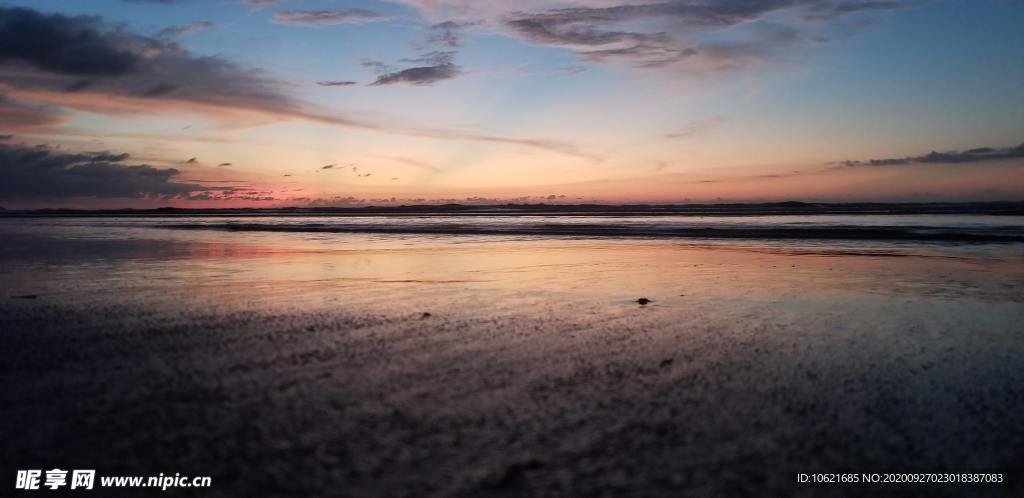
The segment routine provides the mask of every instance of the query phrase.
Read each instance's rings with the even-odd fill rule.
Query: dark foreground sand
[[[79,241],[90,250],[7,251],[0,314],[0,433],[5,481],[24,468],[97,468],[99,474],[140,475],[163,473],[213,476],[213,486],[201,496],[844,496],[900,490],[929,496],[1020,496],[1024,491],[1024,309],[1018,294],[1024,271],[1019,264],[938,258],[803,254],[659,246],[652,261],[651,246],[529,241],[499,247],[431,249],[458,271],[400,266],[414,256],[398,250],[374,278],[380,254],[255,250],[204,243],[126,246]],[[924,485],[901,488],[801,487],[795,483],[796,472],[1003,471],[1011,485]],[[500,268],[464,262],[483,255],[510,262]],[[655,301],[644,308],[631,301],[642,294]],[[395,278],[396,265],[411,276]],[[174,489],[168,496],[198,494]],[[35,300],[8,297],[35,293]],[[343,279],[336,265],[352,271]]]

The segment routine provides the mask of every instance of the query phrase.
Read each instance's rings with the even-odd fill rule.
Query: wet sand
[[[873,489],[945,495],[1015,496],[1024,490],[1024,311],[1022,254],[1013,246],[967,254],[936,245],[907,248],[860,246],[832,250],[789,245],[688,245],[658,240],[488,239],[346,236],[346,242],[292,234],[165,233],[159,239],[5,234],[0,305],[0,435],[6,472],[22,468],[96,468],[99,474],[143,475],[163,472],[214,476],[207,496],[578,496],[765,495],[846,496],[869,488],[798,486],[795,473],[821,471],[978,471],[1007,473],[1008,486],[939,485]]]

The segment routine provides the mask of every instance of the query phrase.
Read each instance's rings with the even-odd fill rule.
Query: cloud
[[[43,14],[21,8],[0,8],[0,82],[7,86],[9,93],[40,94],[45,92],[57,104],[87,104],[84,97],[73,96],[85,92],[156,100],[152,98],[221,107],[284,111],[295,108],[295,102],[281,93],[282,85],[255,72],[243,69],[228,61],[215,57],[195,57],[175,43],[131,34],[121,29],[107,31],[99,18],[86,16],[70,17],[57,14]],[[93,102],[96,107],[116,105],[113,101]],[[139,107],[154,107],[153,102]]]
[[[261,8],[270,6],[275,5],[280,1],[278,0],[245,0],[245,3],[251,7],[257,8]]]
[[[460,31],[466,27],[479,24],[475,22],[465,22],[446,21],[426,27],[429,33],[426,42],[429,45],[454,48],[462,46],[460,35]]]
[[[417,65],[396,70],[381,61],[367,60],[363,61],[363,66],[373,69],[379,77],[370,86],[379,86],[404,83],[420,86],[427,86],[443,80],[453,79],[461,74],[461,68],[454,63],[455,50],[442,50],[440,51],[429,51],[417,57],[402,59],[403,63]],[[456,48],[461,46],[459,31],[468,26],[479,24],[476,22],[444,21],[427,27],[428,35],[424,43],[419,45],[420,50],[430,47]]]
[[[596,8],[588,7],[553,9],[535,13],[516,13],[505,22],[518,36],[535,43],[571,48],[586,61],[601,62],[619,59],[627,61],[634,65],[650,67],[663,66],[696,56],[700,51],[681,36],[689,32],[734,26],[742,22],[753,20],[760,14],[775,9],[781,2],[766,1],[740,3],[727,1],[713,4],[654,3],[643,5],[620,5]],[[629,23],[633,29],[618,28]]]
[[[67,17],[59,14],[45,15],[25,8],[0,8],[0,62],[22,62],[41,69],[67,74],[107,76],[116,76],[126,74],[142,63],[142,57],[129,49],[112,42],[121,36],[117,33],[102,35],[94,28],[100,21],[94,17]]]
[[[524,146],[591,159],[596,157],[579,150],[571,144],[550,140],[490,135],[461,130],[420,127],[403,124],[358,120],[326,113],[320,108],[295,99],[287,94],[288,85],[268,77],[260,71],[247,69],[216,56],[195,56],[177,43],[133,34],[121,28],[111,29],[98,17],[43,14],[28,9],[0,7],[0,91],[7,95],[1,105],[7,112],[35,110],[34,126],[59,123],[59,112],[53,108],[70,108],[109,115],[193,112],[228,120],[264,123],[296,119],[356,129],[444,140],[459,140]],[[454,77],[459,69],[451,62],[451,53],[439,52],[408,61],[426,64],[383,75],[374,84],[382,85],[401,82],[423,84]],[[26,121],[31,115],[26,113],[21,120]]]
[[[81,153],[68,153],[55,151],[45,146],[0,145],[0,199],[8,200],[43,199],[63,199],[79,197],[122,198],[160,197],[181,198],[194,192],[215,190],[224,191],[224,187],[212,188],[197,184],[179,183],[172,180],[181,173],[175,168],[159,168],[144,164],[125,164],[129,154],[115,154],[107,152]]]
[[[210,21],[206,21],[196,23],[178,26],[172,26],[161,30],[158,36],[167,38],[183,36],[206,30],[211,29],[217,26],[216,24]]]
[[[710,71],[731,68],[763,59],[768,55],[792,47],[793,43],[774,46],[771,39],[760,39],[757,26],[762,23],[785,22],[787,28],[797,33],[807,30],[834,29],[845,16],[861,13],[891,10],[900,7],[900,2],[888,1],[774,0],[657,1],[645,0],[521,0],[513,3],[496,0],[463,1],[453,0],[402,0],[430,18],[467,19],[487,19],[483,24],[532,43],[569,49],[585,61],[598,63],[619,61],[640,67],[661,67],[685,63],[687,69]],[[808,40],[823,39],[819,36],[807,36]],[[742,49],[751,49],[752,55]]]
[[[63,113],[49,106],[27,103],[12,99],[0,92],[0,122],[6,131],[24,131],[50,127],[63,121]]]
[[[381,73],[371,85],[376,86],[404,83],[423,86],[432,84],[441,81],[456,78],[460,73],[460,68],[453,63],[454,52],[431,52],[421,57],[413,59],[405,59],[404,62],[423,64],[425,65],[412,67],[393,72],[381,63],[374,61],[363,62],[366,66],[375,68]]]
[[[368,10],[356,8],[349,9],[306,11],[291,11],[285,10],[276,12],[273,17],[273,22],[280,24],[296,26],[319,26],[358,23],[377,22],[390,19],[390,17]]]
[[[224,162],[217,165],[219,167],[227,167],[232,166],[232,163],[228,162]]]
[[[840,167],[887,166],[893,166],[913,164],[949,164],[970,163],[1003,160],[1024,159],[1024,142],[1017,146],[996,148],[988,147],[975,148],[962,151],[937,152],[933,151],[925,155],[897,158],[873,159],[863,161],[859,160],[847,160],[839,163]]]
[[[727,121],[727,119],[721,116],[714,116],[709,118],[690,122],[677,132],[665,134],[665,138],[687,138],[699,135],[705,134]]]
[[[328,87],[347,86],[357,85],[359,83],[355,81],[317,81],[316,84],[320,86]]]
[[[813,4],[807,8],[803,18],[811,20],[833,20],[842,16],[859,12],[873,10],[893,10],[903,8],[899,1],[841,1],[839,2],[820,2]]]
[[[379,156],[381,157],[395,161],[403,164],[435,173],[441,170],[440,168],[421,161],[410,158],[397,156]]]

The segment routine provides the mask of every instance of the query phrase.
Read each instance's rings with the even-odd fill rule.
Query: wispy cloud
[[[386,21],[391,17],[364,9],[352,8],[350,9],[327,10],[293,11],[285,10],[276,12],[273,17],[273,21],[279,24],[298,26],[319,26]]]
[[[705,134],[720,126],[728,120],[721,116],[714,116],[709,118],[693,121],[685,125],[678,131],[665,134],[665,138],[687,138]]]
[[[426,28],[429,34],[426,40],[426,44],[442,47],[456,48],[462,46],[461,36],[461,32],[464,28],[480,24],[476,22],[457,22],[449,20],[431,25]]]
[[[896,1],[860,1],[852,0],[850,1],[828,2],[814,2],[805,9],[804,18],[811,20],[833,20],[846,15],[864,11],[879,10],[895,10],[903,7],[901,3]]]
[[[50,106],[28,103],[16,100],[8,97],[0,92],[0,121],[3,125],[5,131],[23,131],[46,128],[57,124],[63,121],[64,114]]]
[[[263,8],[278,4],[280,0],[245,0],[245,3],[251,7],[258,8]]]
[[[441,168],[426,163],[421,161],[410,158],[398,156],[380,156],[403,164],[435,173],[441,170]]]
[[[589,0],[572,0],[561,2],[546,0],[526,0],[512,3],[495,0],[456,2],[449,0],[402,0],[429,17],[448,16],[455,19],[483,19],[487,28],[500,30],[532,43],[565,48],[574,52],[584,61],[599,63],[617,61],[640,67],[661,67],[683,64],[690,70],[710,71],[737,67],[772,56],[791,48],[799,41],[820,41],[827,38],[819,35],[799,36],[804,31],[832,28],[847,16],[893,10],[901,7],[901,2],[857,0],[717,0],[713,1]],[[787,31],[799,35],[791,40],[765,35],[760,25],[785,22],[778,32]]]
[[[993,148],[989,147],[982,147],[959,151],[938,152],[934,151],[923,155],[898,158],[891,158],[860,160],[848,160],[837,163],[841,167],[867,167],[895,166],[913,164],[946,164],[969,163],[1018,159],[1024,159],[1024,142],[1017,146]]]
[[[160,31],[159,36],[167,38],[183,36],[210,29],[215,28],[217,25],[213,22],[207,21],[184,25],[168,27]]]
[[[328,87],[349,86],[356,85],[359,83],[355,81],[332,81],[317,81],[316,84],[320,86]]]

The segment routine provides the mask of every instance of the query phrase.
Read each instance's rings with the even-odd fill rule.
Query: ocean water
[[[907,291],[1017,300],[1013,291],[1024,273],[1024,217],[961,215],[689,216],[502,216],[484,215],[324,216],[153,216],[0,218],[0,276],[4,277],[3,290],[10,295],[65,295],[84,299],[91,289],[152,287],[159,280],[166,288],[152,296],[159,301],[169,291],[210,292],[209,299],[221,299],[227,286],[242,294],[257,287],[272,293],[288,288],[287,295],[317,294],[332,286],[363,285],[361,297],[390,298],[396,291],[421,293],[424,284],[441,283],[444,292],[477,294],[515,290],[544,298],[545,293],[584,294],[603,302],[621,302],[634,294],[673,295],[683,281],[702,296],[735,297],[717,286],[724,278],[749,287],[749,292],[807,293],[809,289],[861,288],[871,293],[894,294]],[[512,302],[522,296],[498,298]]]
[[[38,245],[53,241],[46,250],[61,251],[61,245],[90,240],[125,241],[138,240],[208,243],[243,243],[256,246],[280,245],[313,248],[346,248],[439,247],[461,244],[494,244],[513,241],[547,240],[662,241],[697,247],[724,247],[798,252],[881,254],[947,254],[952,256],[1015,258],[1024,256],[1024,216],[927,214],[921,215],[770,215],[738,216],[618,215],[502,215],[480,214],[339,216],[328,214],[289,216],[228,216],[216,215],[45,217],[0,217],[0,235],[8,239],[0,255],[34,251]]]
[[[950,240],[971,240],[972,236],[993,241],[1024,241],[1024,216],[1011,216],[956,214],[832,214],[810,215],[624,215],[612,213],[602,215],[532,214],[484,214],[360,215],[307,214],[286,216],[270,215],[152,215],[20,217],[0,218],[0,224],[7,230],[27,230],[69,234],[96,231],[108,234],[124,234],[128,231],[149,229],[249,231],[255,232],[388,233],[428,233],[477,235],[500,234],[525,235],[687,237],[716,239],[714,232],[686,232],[691,231],[717,231],[730,238],[761,239],[784,239],[787,234],[808,231],[808,236],[799,238],[912,240],[932,234],[948,235]],[[837,237],[829,232],[849,234]]]

